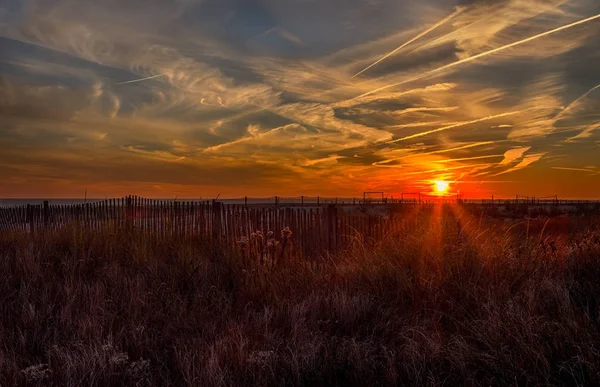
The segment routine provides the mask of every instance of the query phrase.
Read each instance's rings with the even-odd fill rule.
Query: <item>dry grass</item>
[[[299,259],[269,268],[250,260],[217,251],[196,240],[158,239],[132,231],[106,232],[67,231],[32,237],[14,234],[0,235],[0,364],[0,385],[199,385],[401,385],[600,385],[600,233],[596,230],[577,235],[544,235],[537,231],[516,239],[502,232],[485,232],[478,226],[445,219],[415,224],[412,230],[369,247],[360,241],[352,248],[315,266]]]

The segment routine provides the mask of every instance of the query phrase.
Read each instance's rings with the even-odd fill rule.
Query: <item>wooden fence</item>
[[[295,246],[300,249],[302,254],[309,255],[338,249],[357,239],[374,241],[379,240],[395,226],[389,216],[378,213],[368,214],[361,212],[350,213],[333,204],[318,207],[304,208],[292,207],[229,205],[216,201],[195,202],[153,200],[131,196],[126,198],[105,200],[91,203],[70,205],[50,205],[47,201],[39,205],[26,205],[15,207],[0,208],[0,231],[18,231],[33,234],[40,231],[57,230],[68,227],[80,227],[95,230],[111,228],[132,227],[159,236],[177,236],[199,238],[223,246],[234,247],[257,231],[265,233],[272,230],[274,239],[281,239],[281,231],[289,226]]]
[[[275,239],[280,239],[281,230],[290,227],[295,247],[305,255],[313,255],[326,251],[334,251],[347,246],[358,239],[362,241],[380,241],[386,236],[402,230],[407,220],[406,213],[431,209],[436,205],[411,202],[382,205],[371,205],[349,206],[330,204],[314,207],[233,205],[215,201],[160,201],[130,196],[125,198],[104,200],[90,203],[69,205],[50,205],[47,201],[40,205],[28,205],[0,208],[0,231],[18,231],[33,234],[40,231],[57,230],[67,227],[78,227],[95,230],[112,229],[131,227],[156,236],[176,236],[198,238],[225,247],[239,247],[239,243],[257,231],[265,233],[272,230]],[[472,207],[479,211],[493,212],[498,204],[491,208],[492,203],[469,204],[461,203],[467,209]],[[529,203],[522,203],[510,205],[527,214]],[[586,207],[597,204],[587,202]]]

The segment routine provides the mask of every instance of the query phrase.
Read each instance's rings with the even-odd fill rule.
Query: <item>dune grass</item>
[[[486,385],[600,385],[600,232],[595,228],[573,235],[544,235],[540,230],[514,238],[504,230],[482,230],[480,226],[448,220],[432,224],[427,222],[373,245],[359,239],[350,249],[318,260],[293,259],[275,266],[260,265],[257,259],[226,253],[196,239],[157,238],[131,230],[96,232],[73,229],[33,236],[7,233],[0,238],[0,385],[47,385],[68,386],[91,385],[195,385],[199,386],[278,385]]]

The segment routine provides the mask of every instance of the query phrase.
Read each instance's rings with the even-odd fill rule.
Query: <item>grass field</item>
[[[487,228],[480,221],[462,222],[445,213],[412,224],[405,232],[372,244],[357,237],[354,245],[336,255],[309,260],[280,254],[281,261],[264,266],[250,248],[243,255],[225,252],[196,238],[156,237],[130,229],[98,231],[71,229],[39,234],[3,233],[0,241],[0,385],[47,385],[68,386],[91,385],[229,385],[455,385],[600,385],[600,230],[595,226],[560,228],[545,224]]]

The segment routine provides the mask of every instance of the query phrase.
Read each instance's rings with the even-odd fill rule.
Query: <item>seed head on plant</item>
[[[129,359],[128,354],[124,352],[120,352],[115,354],[109,359],[109,363],[113,365],[122,365],[127,363]]]
[[[29,383],[42,381],[48,378],[52,374],[52,370],[48,368],[48,364],[44,364],[32,365],[20,371],[24,376],[27,382]]]
[[[132,362],[126,370],[126,374],[131,378],[139,382],[139,381],[148,380],[150,377],[150,364],[149,360],[140,359],[140,360]]]
[[[282,230],[281,231],[281,236],[283,239],[287,239],[288,238],[292,235],[292,231],[290,230],[289,226],[287,226]]]

